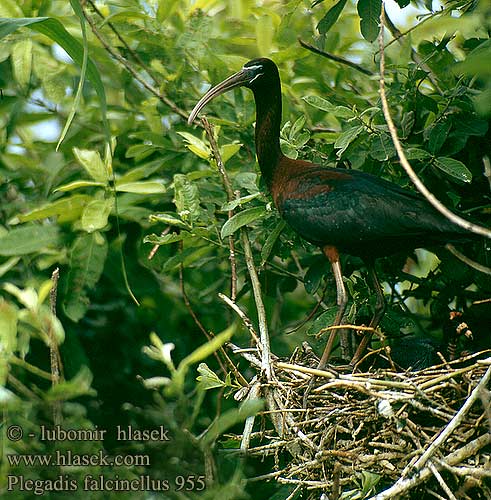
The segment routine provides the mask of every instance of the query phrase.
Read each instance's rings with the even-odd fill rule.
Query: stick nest
[[[252,435],[249,453],[261,457],[274,456],[275,471],[258,479],[269,479],[291,485],[291,498],[298,498],[296,492],[304,491],[302,498],[339,498],[411,498],[422,497],[478,500],[491,498],[491,412],[489,388],[491,358],[476,354],[463,359],[414,372],[379,370],[367,373],[355,373],[329,370],[321,372],[302,366],[305,354],[299,349],[287,363],[275,361],[273,381],[262,387],[269,408],[262,413],[273,423],[274,429]],[[313,373],[317,374],[317,386],[309,395],[307,409],[303,408],[302,396]]]

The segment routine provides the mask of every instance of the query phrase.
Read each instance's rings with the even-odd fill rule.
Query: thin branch
[[[219,149],[215,139],[213,126],[208,121],[206,117],[202,117],[201,121],[207,135],[222,181],[224,187],[226,192],[228,202],[233,201],[234,195],[231,183],[226,170],[225,169]],[[233,235],[228,236],[229,248],[229,257],[231,268],[231,300],[235,301],[237,293],[237,268],[235,254],[235,239]],[[228,220],[234,215],[234,210],[228,210]]]
[[[483,157],[484,171],[484,175],[487,179],[489,184],[490,190],[491,192],[491,165],[489,157],[487,155]]]
[[[52,387],[56,387],[60,381],[62,369],[62,365],[60,353],[54,330],[53,322],[56,317],[57,290],[59,278],[59,268],[57,267],[52,273],[51,279],[52,285],[49,296],[49,301],[51,316],[48,328],[48,333],[50,356],[50,363]],[[53,419],[56,424],[60,424],[62,419],[61,402],[56,400],[53,405]]]
[[[268,382],[272,380],[271,356],[269,335],[264,304],[262,298],[261,287],[257,272],[254,263],[252,252],[248,235],[245,229],[241,228],[241,234],[242,244],[245,256],[246,265],[250,276],[258,317],[260,337],[261,361],[262,371],[265,375]]]
[[[381,9],[380,22],[380,30],[378,38],[380,53],[380,93],[383,111],[385,119],[401,164],[408,175],[418,190],[429,202],[429,203],[443,215],[455,224],[467,230],[491,239],[491,231],[487,228],[472,223],[456,215],[443,205],[426,187],[421,181],[412,168],[406,157],[403,149],[398,137],[397,130],[391,117],[385,91],[385,82],[384,78],[385,70],[385,58],[383,37],[385,21],[384,9]]]
[[[436,467],[433,463],[429,463],[429,468],[437,480],[441,487],[448,497],[449,500],[457,500],[457,499],[448,486],[445,481]]]
[[[353,62],[339,56],[323,51],[308,43],[299,38],[298,37],[298,41],[301,46],[314,53],[321,56],[336,62],[343,64],[352,68],[364,74],[369,76],[373,76],[375,74],[371,71]]]
[[[225,295],[221,293],[218,293],[218,297],[222,300],[233,310],[234,310],[241,319],[248,330],[255,343],[259,345],[259,339],[253,325],[251,321],[248,317],[240,308],[235,302]]]
[[[247,417],[245,423],[240,446],[240,451],[245,454],[248,450],[255,420],[255,415],[250,415],[252,416]],[[249,400],[258,399],[261,391],[261,386],[260,382],[255,382],[250,389],[246,400],[251,401]]]
[[[470,267],[476,270],[485,274],[491,275],[491,268],[483,265],[471,259],[459,251],[451,244],[445,244],[445,248],[457,258],[463,262]]]

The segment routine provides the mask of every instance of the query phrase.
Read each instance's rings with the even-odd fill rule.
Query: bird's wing
[[[309,173],[305,172],[294,180],[301,188],[285,192],[279,207],[285,219],[302,237],[311,242],[320,245],[330,244],[342,248],[355,255],[362,255],[366,249],[369,254],[378,254],[391,253],[406,246],[415,247],[445,241],[451,234],[459,235],[465,232],[441,215],[419,195],[375,176],[357,171],[348,171],[340,169],[330,169],[329,176],[324,177],[313,169]],[[386,245],[386,252],[380,247]]]

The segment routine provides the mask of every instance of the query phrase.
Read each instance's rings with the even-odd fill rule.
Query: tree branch
[[[364,74],[369,76],[373,76],[375,74],[371,71],[353,62],[339,56],[323,51],[308,43],[299,38],[298,37],[298,41],[301,46],[314,53],[321,56],[336,62],[343,64],[352,68]]]

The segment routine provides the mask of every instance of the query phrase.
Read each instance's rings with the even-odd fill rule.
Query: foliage
[[[39,425],[51,425],[58,407],[63,415],[62,428],[109,429],[106,441],[77,442],[76,453],[149,454],[149,466],[57,468],[80,481],[88,474],[136,478],[148,473],[172,481],[179,476],[214,476],[203,492],[177,491],[176,484],[161,498],[267,498],[292,492],[266,483],[260,492],[244,478],[269,472],[273,463],[243,463],[226,449],[237,449],[237,442],[222,435],[230,428],[241,432],[244,419],[260,410],[260,402],[244,403],[241,409],[231,396],[241,383],[223,362],[222,345],[234,333],[233,343],[248,346],[248,332],[218,298],[218,292],[230,293],[229,237],[235,237],[238,283],[237,301],[254,321],[256,313],[237,231],[246,228],[255,251],[275,353],[287,356],[303,339],[330,323],[336,298],[333,280],[317,249],[300,240],[278,217],[254,163],[254,105],[247,89],[224,95],[207,108],[237,200],[228,201],[208,139],[200,127],[189,128],[185,118],[209,84],[218,83],[252,57],[269,56],[280,66],[284,97],[281,142],[284,153],[327,165],[361,169],[409,187],[386,127],[378,95],[377,34],[381,2],[315,1],[264,2],[208,0],[65,2],[54,0],[6,0],[0,7],[0,211],[0,370],[5,426],[17,423],[37,437],[8,443],[4,453],[51,453],[73,449],[72,443],[39,440]],[[490,140],[490,11],[486,2],[452,0],[434,12],[430,2],[414,2],[421,16],[396,23],[405,33],[392,43],[398,28],[386,30],[387,84],[389,105],[411,163],[433,193],[448,206],[481,223],[489,222],[491,207],[489,179],[482,174]],[[409,262],[404,255],[380,261],[377,268],[390,293],[382,331],[394,336],[409,332],[440,336],[451,307],[467,311],[479,343],[489,336],[489,310],[490,280],[443,252],[419,254]],[[351,297],[349,322],[366,323],[374,304],[361,263],[344,256],[343,267]],[[136,430],[165,426],[172,436],[172,444],[117,441],[114,428],[131,424]],[[24,474],[31,479],[54,479],[57,475],[42,467],[10,466],[3,460],[0,489],[6,490],[6,474]],[[308,52],[297,43],[297,37],[353,62],[352,67]],[[53,338],[59,346],[65,382],[51,386]],[[474,259],[490,264],[484,243],[477,242],[465,248]],[[56,267],[60,269],[55,316],[50,277]],[[305,321],[322,295],[326,313]],[[251,374],[240,362],[247,379]],[[82,489],[69,494],[84,496]],[[159,247],[149,260],[153,245]]]

